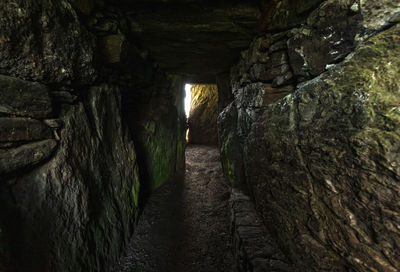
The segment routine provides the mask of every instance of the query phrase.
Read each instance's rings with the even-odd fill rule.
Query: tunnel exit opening
[[[185,92],[184,107],[186,118],[187,127],[186,128],[186,134],[185,132],[186,138],[186,142],[190,141],[189,140],[189,127],[188,123],[191,106],[191,100],[192,96],[191,93],[191,89],[192,85],[190,84],[185,84]]]
[[[187,123],[186,140],[188,144],[210,145],[216,146],[218,143],[217,122],[218,102],[218,90],[216,84],[191,84],[189,83],[185,85],[185,111],[187,119]]]
[[[186,118],[189,118],[189,116],[191,105],[191,89],[192,85],[190,84],[185,84],[185,95],[184,106],[185,110]]]

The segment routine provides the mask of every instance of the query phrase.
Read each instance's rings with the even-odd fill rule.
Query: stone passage
[[[118,266],[114,271],[133,272],[167,272],[171,271],[198,272],[236,271],[230,243],[230,219],[229,202],[230,190],[224,181],[217,148],[201,146],[189,146],[186,151],[186,171],[184,180],[174,180],[163,186],[152,195],[145,207],[130,245],[127,251],[127,256],[123,258]]]

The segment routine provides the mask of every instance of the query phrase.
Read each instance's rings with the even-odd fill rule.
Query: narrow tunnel
[[[367,271],[390,272],[400,271],[400,49],[400,4],[398,0],[253,0],[249,1],[151,0],[0,0],[0,272],[117,271],[131,272],[210,271],[254,272],[259,271]]]

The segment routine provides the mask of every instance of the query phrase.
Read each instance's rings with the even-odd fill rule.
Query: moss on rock
[[[92,87],[84,101],[71,105],[62,106],[60,117],[65,124],[60,133],[60,140],[58,148],[54,155],[43,165],[19,176],[11,182],[0,185],[0,242],[4,252],[0,251],[0,260],[9,260],[0,271],[99,271],[110,270],[119,257],[132,234],[138,214],[139,178],[135,149],[123,122],[120,113],[121,102],[119,90],[114,87],[104,85],[97,87]],[[9,240],[2,239],[3,233]],[[3,220],[4,215],[8,216],[8,220]]]
[[[292,95],[288,96],[265,109],[263,115],[253,126],[246,145],[246,171],[258,208],[290,258],[304,270],[311,268],[315,271],[339,271],[350,268],[357,270],[398,271],[400,257],[395,245],[400,243],[400,231],[392,226],[400,224],[399,218],[391,216],[399,209],[400,191],[400,117],[399,112],[400,83],[397,78],[400,73],[400,25],[396,25],[371,38],[356,49],[355,53],[335,68],[304,84]]]

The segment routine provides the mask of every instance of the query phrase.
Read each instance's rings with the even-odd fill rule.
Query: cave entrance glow
[[[187,122],[188,120],[191,107],[191,84],[186,84],[185,87],[185,95],[184,106],[186,117]],[[189,130],[187,127],[186,132],[186,141],[188,141],[188,136]]]
[[[186,116],[187,119],[189,116],[191,104],[191,84],[186,84],[185,87],[185,99],[184,104]]]
[[[217,145],[218,141],[217,125],[218,89],[216,84],[210,84],[202,83],[200,84],[195,84],[187,85],[186,94],[189,115],[187,121],[188,128],[187,133],[187,141],[189,144],[206,145]],[[190,95],[191,99],[188,99]]]

